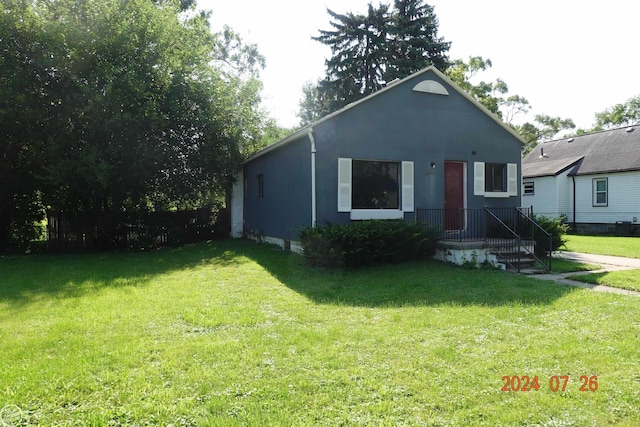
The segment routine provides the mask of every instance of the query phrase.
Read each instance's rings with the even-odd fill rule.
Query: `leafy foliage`
[[[353,268],[384,263],[396,263],[425,258],[434,254],[437,235],[435,230],[427,228],[423,224],[401,220],[386,221],[378,220],[352,222],[347,224],[329,224],[323,227],[306,227],[299,232],[300,240],[304,250],[304,254],[311,265],[325,267],[342,267]]]
[[[209,13],[197,12],[194,1],[103,0],[36,2],[7,0],[0,15],[0,66],[3,71],[0,81],[0,174],[0,250],[25,237],[19,230],[42,219],[44,210],[99,217],[104,213],[201,207],[219,199],[230,186],[234,170],[242,159],[263,146],[266,115],[259,109],[261,84],[257,75],[265,60],[253,45],[246,45],[228,26],[219,34],[212,33],[208,24]]]
[[[469,57],[467,63],[460,59],[456,60],[447,71],[447,75],[459,86],[473,97],[491,112],[495,114],[499,117],[503,117],[499,107],[505,102],[503,97],[508,91],[508,86],[503,80],[498,79],[494,82],[489,82],[481,81],[475,84],[471,80],[480,72],[485,71],[493,66],[490,59],[485,59],[479,56]],[[526,100],[521,100],[527,104]]]
[[[531,107],[527,99],[519,95],[508,95],[508,85],[501,79],[491,82],[480,81],[473,83],[479,73],[487,70],[493,66],[491,60],[478,56],[471,56],[467,62],[460,60],[456,60],[447,71],[447,75],[457,84],[485,107],[515,129],[526,142],[523,152],[528,153],[541,141],[549,140],[563,130],[576,128],[573,120],[541,114],[535,115],[534,120],[525,122],[521,124],[514,124],[514,120],[520,115],[529,113]]]
[[[551,234],[551,251],[557,251],[566,244],[567,240],[565,237],[569,230],[569,225],[564,222],[564,218],[551,218],[540,215],[533,215],[533,219],[539,226],[550,234]],[[536,254],[545,254],[549,252],[547,237],[540,233],[535,233],[534,236],[536,240]]]
[[[561,131],[575,128],[575,125],[572,119],[563,119],[559,117],[553,117],[546,115],[536,115],[534,119],[534,123],[529,122],[516,126],[516,129],[526,142],[523,152],[524,156],[531,151],[539,142],[551,140]]]
[[[601,112],[595,114],[595,124],[590,130],[580,130],[577,134],[582,134],[615,128],[625,126],[632,125],[640,123],[640,95],[628,99],[625,103],[617,104]]]

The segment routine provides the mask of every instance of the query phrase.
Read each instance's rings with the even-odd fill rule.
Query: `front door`
[[[444,193],[445,198],[444,203],[445,212],[444,223],[444,229],[449,231],[454,230],[464,230],[464,210],[465,205],[464,196],[464,185],[465,163],[461,162],[454,162],[446,161],[444,167],[445,179],[444,184],[445,188]]]

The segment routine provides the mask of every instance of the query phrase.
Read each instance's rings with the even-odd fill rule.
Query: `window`
[[[399,162],[370,161],[362,160],[352,160],[352,209],[399,209]]]
[[[526,182],[522,184],[524,188],[523,195],[534,195],[534,182]]]
[[[516,163],[492,163],[474,162],[474,195],[489,198],[504,198],[518,195],[517,186],[518,188],[518,167]]]
[[[485,163],[485,192],[506,192],[506,164]]]
[[[405,161],[353,160],[349,158],[338,158],[338,212],[350,212],[351,220],[368,219],[385,219],[404,218],[404,212],[414,212],[414,176],[413,162]]]
[[[264,198],[264,179],[263,174],[259,174],[260,175],[257,175],[258,194],[258,198]]]
[[[608,178],[598,178],[592,180],[593,190],[593,206],[608,206]]]
[[[243,195],[246,199],[247,196],[248,188],[248,180],[246,176],[244,176],[243,179]]]

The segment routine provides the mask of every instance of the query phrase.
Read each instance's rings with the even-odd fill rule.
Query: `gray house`
[[[447,231],[463,232],[471,226],[470,209],[485,207],[508,208],[520,207],[520,166],[522,138],[434,67],[429,67],[337,111],[263,149],[245,162],[232,193],[232,236],[255,238],[297,250],[297,230],[302,226],[319,225],[369,219],[417,219],[422,211],[433,209],[457,213],[443,216],[440,225]]]
[[[586,233],[612,233],[629,234],[637,228],[635,224],[640,217],[640,126],[631,126],[541,143],[523,159],[523,205],[532,206],[535,212],[550,217],[565,217],[575,231]]]

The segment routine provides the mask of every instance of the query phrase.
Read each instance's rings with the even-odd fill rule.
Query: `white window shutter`
[[[352,193],[351,189],[352,181],[352,159],[348,158],[338,158],[338,183],[337,196],[338,212],[351,212],[351,205]]]
[[[414,163],[411,161],[403,161],[401,164],[402,172],[402,212],[414,212]]]
[[[485,164],[482,162],[474,162],[474,195],[479,196],[483,196],[485,193]]]
[[[509,196],[518,196],[517,187],[517,164],[509,163],[507,166],[507,192]]]

